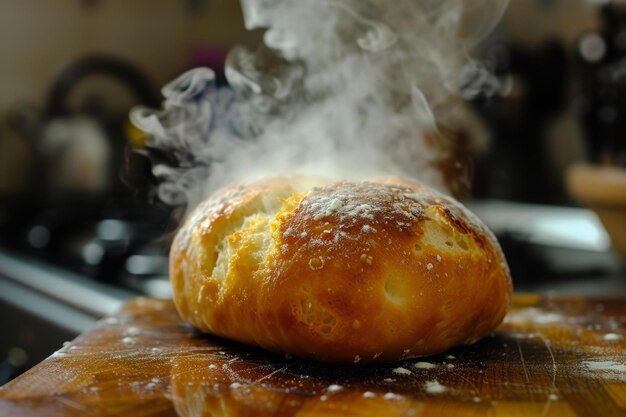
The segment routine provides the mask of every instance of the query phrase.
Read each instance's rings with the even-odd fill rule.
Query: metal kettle
[[[128,140],[125,128],[127,121],[127,111],[112,111],[104,107],[98,94],[107,94],[106,90],[91,95],[78,106],[71,106],[78,87],[93,77],[105,77],[121,85],[132,94],[135,104],[158,107],[160,100],[158,92],[145,74],[127,61],[112,56],[97,55],[80,58],[68,65],[55,80],[48,96],[44,112],[39,112],[31,106],[23,106],[12,113],[11,134],[19,136],[27,142],[30,151],[28,192],[41,196],[54,197],[72,195],[92,195],[103,196],[124,193],[125,189],[120,177],[120,169],[123,164],[125,148]]]

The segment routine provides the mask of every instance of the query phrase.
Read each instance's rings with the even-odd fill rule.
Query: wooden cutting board
[[[626,298],[588,300],[577,298],[542,298],[530,295],[517,295],[513,309],[500,329],[470,347],[461,347],[434,357],[408,360],[384,366],[348,367],[324,366],[268,353],[196,333],[179,319],[170,301],[141,298],[129,302],[118,315],[104,319],[92,330],[75,340],[31,370],[0,389],[0,416],[244,416],[590,416],[595,417],[626,416]]]

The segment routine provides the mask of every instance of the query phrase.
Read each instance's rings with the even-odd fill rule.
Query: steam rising
[[[169,156],[171,161],[154,165],[154,173],[161,181],[158,194],[164,201],[175,204],[187,201],[192,205],[223,184],[264,176],[297,173],[353,178],[377,175],[402,175],[415,177],[438,188],[444,188],[441,173],[432,165],[441,155],[442,147],[427,145],[441,127],[460,128],[466,123],[467,113],[460,98],[496,91],[498,86],[485,69],[468,58],[469,50],[492,30],[504,11],[508,0],[241,0],[247,29],[266,28],[263,46],[255,55],[241,48],[233,49],[227,59],[225,73],[231,88],[215,88],[213,71],[203,68],[191,70],[164,87],[164,108],[160,112],[138,107],[131,114],[132,121],[151,136],[150,146]]]

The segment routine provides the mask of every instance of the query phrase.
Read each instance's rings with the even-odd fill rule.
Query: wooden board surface
[[[350,367],[323,366],[280,356],[195,333],[191,328],[180,321],[170,301],[141,298],[129,302],[118,315],[102,320],[98,326],[62,349],[28,372],[0,389],[0,416],[240,416],[490,416],[626,416],[626,298],[587,300],[575,298],[541,298],[530,295],[517,295],[513,309],[500,329],[472,346],[458,348],[434,357],[407,360],[384,366]]]

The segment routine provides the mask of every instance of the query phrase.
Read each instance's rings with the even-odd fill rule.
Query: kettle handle
[[[159,107],[161,100],[160,96],[144,73],[130,63],[122,59],[110,56],[100,55],[84,56],[68,65],[56,79],[48,96],[46,108],[49,117],[62,117],[71,113],[66,102],[74,87],[82,80],[92,75],[101,74],[113,77],[127,85],[144,106]]]

